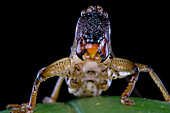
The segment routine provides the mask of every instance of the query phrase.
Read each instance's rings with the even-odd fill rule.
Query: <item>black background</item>
[[[122,2],[124,1],[116,2],[110,0],[100,1],[91,1],[61,1],[57,3],[49,2],[10,2],[2,3],[1,26],[1,67],[0,98],[0,110],[3,110],[7,104],[28,102],[31,92],[33,83],[38,70],[61,58],[69,56],[71,46],[73,42],[76,24],[82,10],[87,8],[90,5],[101,5],[104,10],[108,12],[112,30],[111,31],[112,47],[116,57],[119,57],[131,60],[131,61],[146,64],[153,68],[163,82],[168,91],[170,92],[170,85],[169,81],[170,77],[169,66],[169,36],[169,20],[168,3],[152,1],[154,2]],[[148,73],[140,73],[139,79],[137,82],[136,87],[142,96],[143,97],[151,99],[164,100],[161,93],[151,78]],[[50,96],[58,77],[53,77],[44,82],[40,85],[37,102],[40,103],[45,96]],[[127,83],[125,79],[113,80],[112,85],[107,91],[102,93],[102,95],[113,95],[120,96],[127,86]],[[66,84],[64,83],[61,89],[58,101],[60,102],[67,101],[76,97],[68,93]],[[132,96],[137,96],[133,91]]]

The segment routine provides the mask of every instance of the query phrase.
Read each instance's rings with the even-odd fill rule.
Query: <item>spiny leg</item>
[[[57,82],[51,95],[51,97],[46,97],[43,99],[43,103],[55,103],[58,98],[60,89],[62,84],[64,80],[64,77],[59,77]]]
[[[36,79],[35,78],[34,85],[33,86],[31,95],[29,103],[24,103],[20,105],[18,104],[11,104],[7,105],[7,109],[12,108],[14,109],[10,112],[13,113],[21,113],[19,112],[23,113],[22,112],[24,113],[30,111],[28,112],[33,112],[33,109],[36,103],[36,99],[38,91],[39,86],[42,79],[41,73],[43,72],[45,68],[42,68],[38,73]],[[19,110],[20,107],[22,110]]]
[[[64,58],[62,59],[57,61],[50,65],[46,68],[42,68],[38,73],[33,86],[31,95],[30,100],[28,104],[17,105],[11,104],[7,106],[8,109],[14,107],[15,107],[12,112],[12,113],[16,113],[17,111],[17,113],[22,112],[20,113],[25,112],[33,112],[34,106],[35,108],[36,101],[38,90],[40,83],[51,77],[58,75],[63,76],[62,73],[63,72],[70,68],[71,66],[71,62],[69,58]],[[23,110],[18,110],[18,108],[20,108]]]
[[[129,75],[132,75],[132,77],[128,85],[126,90],[124,92],[121,97],[122,97],[121,102],[126,105],[135,105],[135,104],[132,100],[128,98],[133,90],[136,82],[138,78],[138,69],[137,65],[136,67],[134,63],[128,60],[120,58],[112,58],[111,64],[109,61],[107,64],[108,67],[112,69],[112,76],[115,77],[111,79],[122,78],[123,78]]]
[[[138,79],[138,73],[134,73],[136,74],[132,75],[132,78],[131,78],[129,83],[128,84],[127,88],[124,92],[121,97],[122,97],[121,102],[126,105],[131,105],[131,106],[136,104],[132,101],[132,100],[128,98],[132,92],[135,86],[136,82]]]
[[[159,77],[157,75],[153,70],[153,69],[147,66],[148,65],[140,64],[136,63],[135,66],[136,64],[139,68],[139,71],[142,72],[149,72],[149,73],[151,77],[158,87],[162,93],[163,97],[164,97],[165,101],[170,102],[170,96],[163,84]]]
[[[134,63],[125,59],[117,58],[112,58],[111,60],[111,64],[110,62],[106,62],[106,65],[112,69],[118,72],[120,71],[127,72],[131,73],[131,74],[135,73],[134,67],[137,67],[139,72],[149,72],[149,73],[151,77],[158,87],[162,93],[165,100],[165,101],[170,102],[170,96],[167,91],[163,84],[157,75],[153,70],[153,69],[149,67],[146,65],[142,64]],[[129,96],[134,87],[135,83],[138,78],[138,74],[136,73],[137,74],[133,75],[131,80],[127,88],[123,94],[122,95],[123,98]],[[122,103],[124,103],[123,100]]]

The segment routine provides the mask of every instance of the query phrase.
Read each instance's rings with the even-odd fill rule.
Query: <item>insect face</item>
[[[109,47],[108,47],[110,44],[110,23],[106,12],[103,12],[103,9],[99,6],[91,6],[86,10],[82,11],[81,16],[78,21],[76,29],[76,33],[75,38],[77,44],[76,48],[76,52],[79,58],[83,60],[84,60],[84,58],[95,60],[93,59],[101,59],[101,63],[102,62],[107,58],[110,53]]]

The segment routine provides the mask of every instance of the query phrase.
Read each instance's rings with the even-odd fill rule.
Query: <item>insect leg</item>
[[[41,73],[43,72],[45,68],[42,68],[38,73],[36,78],[34,82],[34,84],[32,90],[31,97],[30,98],[30,102],[26,104],[25,103],[20,105],[18,104],[11,104],[7,105],[7,109],[12,108],[13,108],[12,113],[29,112],[27,111],[32,112],[33,112],[34,107],[36,103],[36,99],[39,86],[41,81],[42,81],[42,77]],[[19,108],[23,109],[20,111]]]
[[[138,78],[138,69],[137,65],[136,67],[134,63],[128,60],[120,58],[112,58],[111,63],[109,62],[108,61],[107,66],[113,70],[113,72],[115,72],[118,74],[112,74],[116,76],[115,78],[123,78],[129,75],[132,75],[132,78],[131,78],[126,90],[124,92],[121,97],[122,97],[121,102],[126,105],[133,105],[135,104],[132,100],[128,98],[133,90],[136,82]]]
[[[22,111],[26,112],[30,111],[28,112],[33,112],[34,107],[35,107],[37,95],[39,86],[41,85],[39,84],[49,78],[57,75],[65,77],[64,76],[62,73],[63,72],[70,68],[71,67],[71,63],[70,58],[64,58],[62,59],[57,61],[45,68],[43,68],[39,71],[35,80],[34,83],[32,90],[32,91],[29,103],[27,104],[21,105],[16,108],[22,108],[21,112]],[[14,106],[13,105],[9,105],[6,107],[10,108]],[[16,109],[15,109],[11,112],[16,112]],[[18,113],[18,109],[17,110]]]
[[[126,105],[131,105],[131,106],[136,104],[132,101],[132,100],[128,98],[132,92],[135,86],[136,82],[138,79],[138,74],[139,76],[138,70],[136,71],[135,72],[132,76],[129,83],[128,84],[127,88],[126,89],[123,93],[121,97],[122,97],[121,102]]]
[[[58,79],[58,80],[51,95],[51,97],[46,97],[43,99],[43,103],[55,103],[58,98],[60,89],[62,84],[64,80],[64,79],[65,78],[60,76]]]
[[[158,87],[162,93],[163,97],[164,97],[165,101],[170,102],[170,96],[167,91],[162,82],[158,76],[153,70],[153,69],[147,66],[147,65],[135,63],[135,66],[136,64],[139,68],[139,71],[142,72],[149,72],[149,73],[151,77]]]

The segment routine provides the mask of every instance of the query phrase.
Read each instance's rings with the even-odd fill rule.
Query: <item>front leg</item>
[[[57,61],[50,65],[46,68],[42,68],[38,73],[33,86],[31,95],[29,103],[20,105],[15,104],[11,104],[7,106],[8,110],[9,108],[13,108],[15,109],[11,112],[15,113],[18,112],[16,113],[23,112],[21,113],[26,112],[33,112],[34,107],[35,107],[37,95],[39,86],[41,85],[39,84],[49,78],[57,75],[62,76],[64,77],[65,76],[61,73],[67,70],[71,67],[71,63],[70,58],[64,58],[62,59]],[[18,110],[18,108],[20,108],[23,110]]]
[[[112,73],[113,73],[111,77],[113,77],[112,79],[118,78],[122,78],[128,75],[132,75],[132,77],[127,87],[127,88],[122,95],[122,97],[121,102],[126,105],[133,105],[135,104],[132,100],[128,98],[133,90],[133,89],[138,78],[139,71],[140,72],[149,72],[149,73],[151,77],[154,81],[162,93],[165,100],[165,101],[170,102],[170,96],[163,84],[157,75],[153,70],[153,69],[149,67],[146,65],[142,64],[134,63],[125,59],[118,58],[114,58],[110,61],[112,62],[106,62],[106,65],[113,70]]]
[[[122,97],[121,102],[126,105],[132,105],[130,106],[134,105],[136,104],[132,101],[132,100],[128,98],[132,92],[135,86],[136,82],[138,78],[138,73],[134,73],[136,74],[132,75],[132,77],[129,83],[128,84],[127,88],[124,92],[121,97]]]
[[[122,97],[121,102],[122,103],[126,105],[135,105],[135,103],[130,99],[129,98],[129,97],[133,90],[135,86],[135,84],[138,78],[138,67],[132,62],[128,60],[119,58],[113,58],[110,63],[108,61],[107,66],[112,69],[112,73],[110,77],[110,78],[115,79],[119,78],[123,78],[129,75],[133,75],[132,76],[128,85],[126,89],[123,93],[121,97]]]

